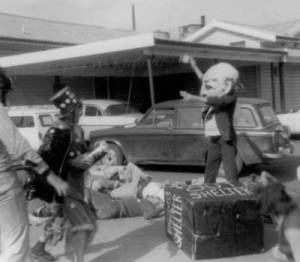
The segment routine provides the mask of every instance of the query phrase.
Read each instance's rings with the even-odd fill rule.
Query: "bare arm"
[[[199,79],[202,79],[203,75],[202,71],[200,69],[197,65],[195,60],[194,57],[190,57],[190,64],[193,69],[194,70],[196,74]]]

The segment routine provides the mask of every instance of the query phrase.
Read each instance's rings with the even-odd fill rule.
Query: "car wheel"
[[[240,174],[240,173],[242,170],[244,166],[244,163],[242,159],[238,154],[236,157],[236,165],[238,174]],[[223,177],[223,178],[225,177],[225,173],[223,165],[223,163],[221,163],[221,165],[219,169],[218,175],[219,177]]]
[[[103,158],[102,159],[102,164],[105,165],[122,165],[123,163],[124,158],[122,153],[120,149],[117,145],[110,143],[109,142],[107,152]]]

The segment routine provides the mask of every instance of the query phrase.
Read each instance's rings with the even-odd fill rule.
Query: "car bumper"
[[[295,150],[295,146],[294,143],[290,143],[288,147],[281,147],[277,150],[279,151],[275,153],[263,153],[263,157],[265,158],[274,159],[282,158],[285,155],[291,155],[293,154]]]

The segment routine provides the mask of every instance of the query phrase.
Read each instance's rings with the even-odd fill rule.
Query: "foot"
[[[277,244],[276,246],[272,248],[271,252],[273,257],[278,260],[283,261],[289,262],[290,261],[286,255],[279,250],[279,246]]]
[[[57,259],[57,258],[50,254],[50,253],[43,249],[44,250],[40,250],[38,251],[32,250],[32,257],[40,262],[47,262],[56,261]]]

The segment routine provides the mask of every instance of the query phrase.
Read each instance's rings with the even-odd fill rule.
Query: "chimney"
[[[203,28],[206,24],[206,20],[204,15],[202,15],[201,18],[200,24]]]
[[[201,19],[200,24],[190,24],[182,26],[178,28],[179,32],[179,38],[182,39],[195,32],[199,30],[203,27],[204,27],[206,22],[205,20],[205,16],[201,16]]]

